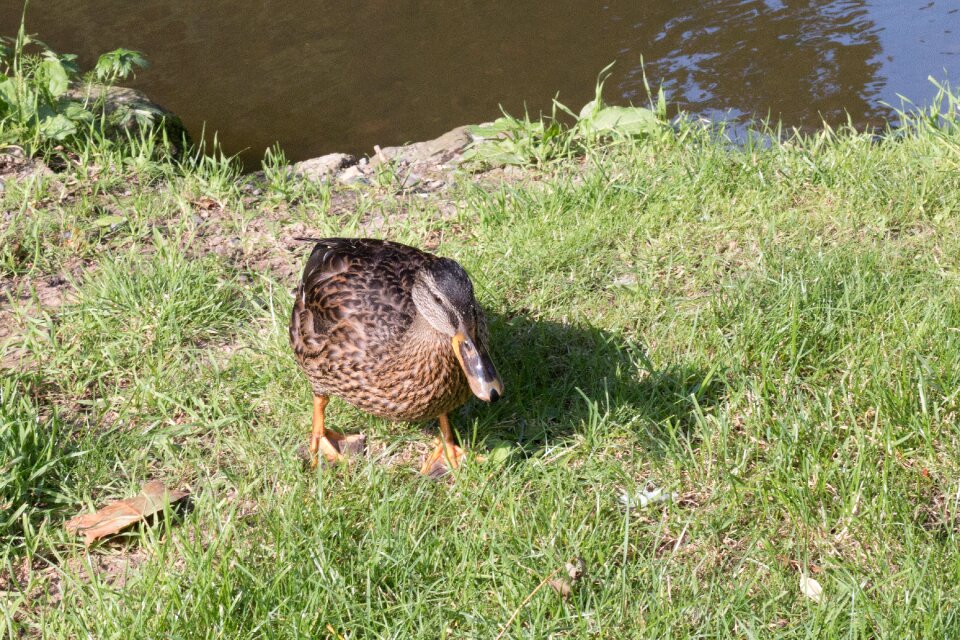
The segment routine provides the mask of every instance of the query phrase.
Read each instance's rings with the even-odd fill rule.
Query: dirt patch
[[[223,259],[238,270],[259,273],[268,273],[281,282],[293,284],[301,266],[302,255],[309,251],[309,243],[297,241],[296,237],[319,237],[321,233],[301,223],[291,225],[278,234],[271,230],[268,219],[258,219],[251,222],[242,234],[224,229],[212,216],[211,219],[200,227],[195,236],[184,240],[182,248],[189,256],[196,257],[214,255]]]
[[[68,263],[60,273],[38,277],[13,277],[0,279],[0,369],[16,369],[31,368],[33,364],[31,355],[23,345],[23,333],[30,318],[39,318],[42,314],[54,312],[65,304],[76,301],[76,285],[93,263],[77,259]]]
[[[387,437],[368,440],[368,456],[370,460],[387,467],[407,467],[411,469],[419,470],[425,459],[432,451],[437,443],[430,440],[415,440],[399,443]]]
[[[55,173],[41,160],[28,157],[21,148],[12,146],[0,149],[0,192],[2,192],[4,183],[9,180],[18,181],[25,180],[35,176],[50,176]]]
[[[13,566],[12,571],[8,569],[0,570],[0,592],[7,592],[11,597],[22,593],[25,597],[25,604],[15,614],[15,619],[22,620],[31,617],[40,611],[57,605],[63,598],[65,573],[85,581],[98,580],[110,587],[118,589],[123,587],[136,571],[149,557],[148,552],[141,547],[122,545],[113,548],[100,550],[96,553],[86,553],[67,560],[63,567],[36,557],[32,560],[24,558]]]
[[[232,223],[233,213],[219,204],[205,201],[199,205],[195,218],[197,225],[196,233],[183,240],[181,248],[194,258],[209,255],[218,256],[239,270],[257,273],[268,273],[281,282],[294,287],[313,244],[310,239],[332,235],[304,222],[284,222],[288,210],[272,211],[264,205],[263,214],[246,223],[240,232]],[[368,211],[359,222],[360,236],[380,236],[390,226],[412,217],[425,218],[425,208],[439,221],[449,219],[457,214],[460,204],[443,193],[419,194],[395,193],[388,188],[370,187],[340,187],[331,191],[328,217],[345,218],[353,215],[363,198]],[[436,249],[442,239],[439,232],[428,232],[420,245],[427,249]],[[257,198],[250,198],[244,206],[255,209],[259,203]],[[426,201],[432,206],[428,209],[423,206]]]
[[[86,554],[69,560],[66,564],[67,571],[72,575],[78,575],[90,580],[98,578],[113,587],[118,588],[124,586],[135,570],[149,558],[148,552],[140,547],[123,545],[103,553]]]

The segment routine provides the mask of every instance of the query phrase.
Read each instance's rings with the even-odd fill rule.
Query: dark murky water
[[[253,165],[271,143],[279,142],[291,160],[337,151],[369,153],[373,144],[388,145],[429,138],[457,125],[493,119],[502,105],[512,113],[547,110],[554,95],[576,109],[590,98],[598,71],[616,60],[606,91],[607,101],[645,103],[641,59],[653,85],[662,82],[670,102],[713,119],[773,115],[792,127],[844,122],[847,114],[860,126],[878,123],[891,112],[881,103],[900,104],[898,92],[922,104],[935,92],[926,76],[954,80],[960,71],[960,0],[673,0],[597,3],[556,1],[531,9],[530,3],[496,2],[421,3],[401,0],[368,2],[211,0],[176,2],[163,0],[32,0],[26,26],[55,48],[90,61],[99,52],[122,46],[144,51],[153,65],[134,82],[155,100],[179,114],[196,137],[203,126],[216,132],[228,153],[240,152]],[[17,0],[0,2],[0,32],[13,34],[21,16]]]

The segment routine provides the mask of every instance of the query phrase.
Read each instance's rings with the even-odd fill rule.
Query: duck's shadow
[[[529,454],[587,429],[597,414],[606,414],[612,422],[626,416],[641,446],[649,453],[659,455],[673,438],[690,436],[696,425],[697,413],[707,411],[719,401],[724,388],[718,375],[683,363],[669,363],[658,367],[650,361],[642,345],[625,337],[588,325],[565,324],[532,318],[524,314],[487,314],[492,338],[491,352],[505,385],[505,398],[491,406],[473,400],[463,410],[460,424],[477,424],[476,438],[489,444],[504,441],[516,444]],[[470,438],[472,434],[464,433],[461,425],[461,438]]]

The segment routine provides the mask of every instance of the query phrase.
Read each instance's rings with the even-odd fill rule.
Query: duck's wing
[[[408,329],[416,314],[411,295],[415,274],[432,256],[402,244],[370,239],[327,238],[318,240],[304,270],[301,283],[297,291],[290,327],[291,343],[298,355],[323,356],[331,361],[354,362],[367,362]]]

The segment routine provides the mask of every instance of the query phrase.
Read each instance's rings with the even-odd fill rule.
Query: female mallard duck
[[[503,394],[503,384],[486,350],[487,334],[483,312],[476,301],[468,274],[456,261],[427,253],[406,245],[381,240],[332,238],[317,240],[296,293],[289,332],[295,358],[311,383],[314,395],[313,427],[309,450],[314,467],[320,450],[331,463],[342,458],[344,436],[326,428],[324,411],[331,394],[364,411],[389,419],[411,421],[438,418],[443,438],[420,470],[434,477],[458,466],[464,453],[455,443],[447,414],[465,403],[471,392],[483,401],[494,402]]]

